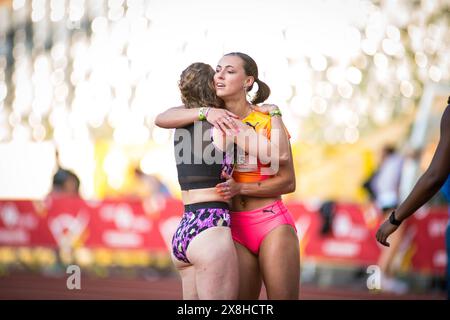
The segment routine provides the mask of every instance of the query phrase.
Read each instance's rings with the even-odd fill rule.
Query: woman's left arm
[[[289,141],[289,137],[285,126],[282,120],[281,111],[277,105],[271,104],[264,104],[261,106],[256,106],[252,108],[255,110],[267,114],[271,115],[271,124],[270,139],[273,144],[277,146],[279,155],[278,156],[279,163],[283,164],[288,162],[290,149]]]
[[[296,188],[295,174],[291,149],[288,142],[289,152],[288,162],[279,166],[279,168],[275,175],[268,179],[259,182],[245,183],[238,183],[230,176],[224,176],[228,180],[215,186],[217,191],[225,200],[230,199],[237,194],[256,197],[274,197],[294,192]]]

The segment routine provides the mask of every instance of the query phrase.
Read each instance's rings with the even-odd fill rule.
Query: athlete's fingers
[[[390,245],[387,241],[387,236],[384,234],[380,234],[379,238],[379,242],[383,245],[387,247],[391,246]]]
[[[220,128],[222,132],[226,134],[227,132],[226,126],[224,126],[223,121],[219,118],[216,123],[217,123],[217,124]]]
[[[224,179],[228,180],[232,178],[228,173],[223,171],[222,174],[223,178],[226,178]],[[221,184],[224,184],[222,185],[229,186],[228,181]]]
[[[221,188],[219,189],[227,187],[229,185],[225,182],[221,183],[220,183],[216,185],[216,188]]]
[[[222,188],[226,186],[228,184],[225,182],[221,183],[220,183],[216,185],[216,188]]]
[[[388,237],[387,235],[383,235],[382,242],[385,246],[389,247],[390,245],[388,241],[387,243],[387,237]]]
[[[220,194],[224,194],[230,191],[226,188],[217,188],[216,191]]]
[[[236,133],[239,133],[238,128],[234,121],[233,121],[231,117],[227,116],[219,118],[221,119],[218,120],[222,122],[220,123],[228,129],[226,130],[230,130]],[[231,132],[230,133],[231,135]]]
[[[239,128],[235,121],[233,117],[226,115],[228,116],[223,117],[224,120],[228,127],[234,131],[234,132],[239,133]]]
[[[225,111],[227,115],[237,119],[240,119],[238,118],[240,117],[235,114],[227,110],[225,110]]]
[[[226,193],[222,192],[218,192],[218,193],[221,197],[225,197],[226,195]]]
[[[377,241],[381,243],[382,239],[381,231],[379,230],[378,229],[376,236]]]
[[[220,131],[224,134],[226,134],[226,133],[219,124],[218,121],[213,121],[212,124],[216,129]]]
[[[227,135],[232,135],[232,131],[233,129],[227,122],[227,121],[221,118],[221,119],[218,120],[218,123],[221,127],[223,131]]]

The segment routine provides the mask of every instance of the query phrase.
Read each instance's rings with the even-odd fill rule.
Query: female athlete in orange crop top
[[[299,243],[294,222],[291,215],[281,201],[281,195],[295,191],[295,178],[288,134],[284,127],[279,113],[274,107],[268,106],[262,108],[255,105],[266,100],[270,94],[270,88],[258,78],[258,68],[253,59],[244,53],[231,53],[222,57],[217,66],[214,81],[217,95],[224,100],[227,111],[211,108],[206,119],[217,128],[229,133],[234,132],[243,124],[264,135],[279,147],[279,155],[271,154],[269,161],[244,162],[249,160],[246,154],[243,160],[238,158],[232,177],[227,176],[228,180],[217,185],[217,192],[226,199],[232,199],[231,230],[238,254],[239,268],[239,299],[255,299],[259,297],[263,278],[269,299],[298,299],[300,275]],[[160,115],[155,123],[160,126],[168,128],[181,127],[198,119],[198,111],[179,108],[172,108]],[[251,90],[255,82],[259,87],[251,105],[246,99],[247,92]],[[241,119],[240,123],[235,119],[236,115]]]

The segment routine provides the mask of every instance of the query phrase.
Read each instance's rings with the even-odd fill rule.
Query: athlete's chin
[[[217,97],[222,98],[226,97],[228,96],[227,92],[224,92],[224,90],[220,90],[216,89],[216,93]]]
[[[236,96],[236,92],[235,91],[225,90],[221,89],[223,90],[216,90],[216,94],[219,98],[224,99],[230,98]]]

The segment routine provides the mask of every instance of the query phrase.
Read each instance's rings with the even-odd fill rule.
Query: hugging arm
[[[169,109],[157,115],[155,119],[155,124],[159,127],[168,129],[173,128],[180,128],[188,125],[193,123],[198,120],[199,108],[193,108],[189,109],[184,106],[179,106],[177,107],[169,108]]]
[[[155,123],[158,127],[170,129],[171,128],[180,128],[191,124],[199,120],[199,116],[200,108],[187,108],[184,106],[170,108],[159,114],[155,119]],[[228,130],[236,130],[235,124],[231,119],[239,117],[225,109],[211,107],[206,112],[206,120],[216,128],[224,132]]]
[[[278,172],[268,179],[259,182],[245,183],[238,183],[231,176],[226,176],[227,181],[216,185],[216,189],[219,194],[227,200],[238,194],[247,196],[260,197],[275,197],[294,192],[296,188],[296,182],[291,149],[289,147],[289,159],[287,164],[280,165]]]

